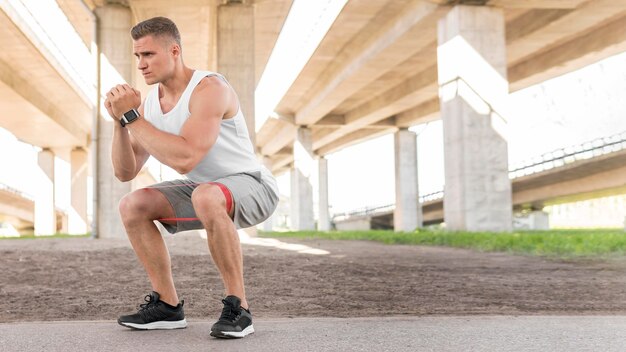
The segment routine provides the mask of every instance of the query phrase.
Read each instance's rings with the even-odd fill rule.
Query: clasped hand
[[[106,99],[104,105],[110,115],[116,120],[120,120],[123,114],[133,109],[137,109],[141,103],[141,93],[137,90],[127,84],[114,86],[106,95]]]

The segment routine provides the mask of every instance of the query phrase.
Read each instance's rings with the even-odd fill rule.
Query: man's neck
[[[159,83],[160,89],[160,98],[166,97],[169,98],[174,98],[180,96],[186,88],[190,81],[194,71],[186,66],[182,65],[175,73],[172,77],[164,81]]]

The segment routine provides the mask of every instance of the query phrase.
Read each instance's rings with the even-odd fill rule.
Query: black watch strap
[[[127,112],[123,114],[120,120],[121,127],[125,127],[126,125],[131,123],[135,121],[139,117],[139,113],[136,109],[132,109]]]

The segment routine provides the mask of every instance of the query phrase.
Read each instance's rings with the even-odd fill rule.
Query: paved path
[[[436,317],[426,317],[364,318],[347,319],[329,318],[276,319],[256,319],[255,324],[256,333],[242,340],[220,340],[209,337],[208,333],[211,323],[202,321],[191,321],[188,329],[171,331],[135,331],[122,327],[111,321],[21,323],[0,324],[0,352],[30,351],[62,352],[81,351],[97,352],[104,351],[231,351],[275,352],[280,351],[507,351],[626,351],[626,316],[500,316]]]

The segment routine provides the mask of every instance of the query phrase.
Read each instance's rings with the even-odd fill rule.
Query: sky
[[[509,122],[509,161],[512,166],[555,149],[626,131],[626,106],[623,102],[626,95],[626,52],[606,59],[577,71],[519,91],[509,95],[509,116],[503,116]],[[345,149],[327,156],[329,168],[329,198],[332,214],[360,208],[393,204],[395,195],[394,171],[393,135],[389,134]],[[290,17],[286,21],[285,28],[293,28],[282,33],[266,70],[260,81],[256,93],[256,105],[257,127],[263,123],[263,116],[269,116],[280,98],[289,87],[344,4],[347,0],[323,0],[317,1],[295,0]],[[0,148],[6,152],[0,153],[0,163],[12,167],[1,167],[0,182],[33,196],[37,193],[42,174],[37,165],[37,148],[20,142],[8,132],[0,129]],[[441,120],[410,128],[418,134],[418,173],[420,194],[428,194],[443,189],[443,149]],[[56,195],[57,206],[65,208],[69,207],[69,164],[57,158],[55,174],[59,183]],[[37,1],[38,7],[22,7],[48,28],[55,25],[52,19],[60,13],[55,0]],[[80,41],[77,36],[73,37],[60,29],[67,28],[67,20],[57,16],[59,28],[44,34],[49,37],[62,36],[66,45]],[[82,75],[90,75],[90,70],[78,66],[73,74],[78,85],[84,86]],[[289,174],[278,177],[281,193],[289,196]],[[10,0],[16,7],[33,2]],[[317,185],[315,176],[311,184]],[[318,193],[314,190],[315,200]]]

